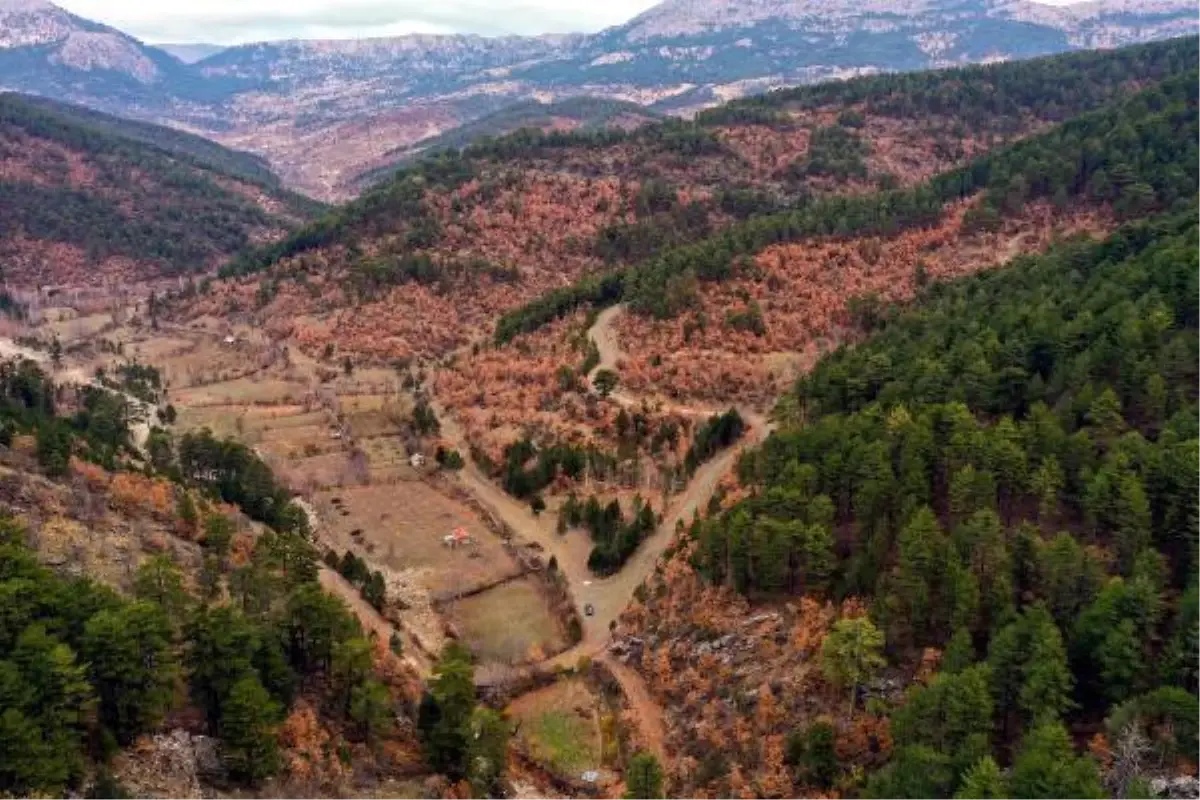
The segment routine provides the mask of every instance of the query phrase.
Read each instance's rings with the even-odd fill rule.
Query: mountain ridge
[[[276,239],[316,213],[321,205],[283,189],[262,160],[250,155],[231,152],[208,140],[178,131],[108,116],[92,110],[16,93],[0,93],[0,201],[6,210],[0,221],[0,254],[5,262],[5,280],[16,285],[90,284],[178,275],[212,268],[243,246]]]
[[[722,0],[668,0],[627,22],[593,34],[489,37],[468,34],[404,36],[354,40],[290,40],[252,43],[224,49],[190,64],[114,29],[79,18],[51,4],[24,0],[0,7],[0,88],[43,94],[113,113],[183,127],[266,157],[291,185],[325,199],[343,199],[358,193],[355,178],[386,155],[517,102],[552,102],[583,95],[634,103],[681,117],[734,98],[777,88],[870,73],[913,70],[1037,56],[1083,48],[1108,47],[1193,33],[1200,29],[1192,6],[1180,0],[1157,0],[1148,6],[1124,0],[1102,0],[1070,7],[1051,7],[1021,0],[872,0],[866,3],[765,0],[737,4]]]

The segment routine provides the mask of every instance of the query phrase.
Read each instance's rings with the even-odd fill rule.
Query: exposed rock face
[[[353,176],[378,163],[379,156],[520,100],[548,102],[581,95],[629,101],[679,115],[746,94],[782,86],[891,70],[908,70],[1033,56],[1080,48],[1109,47],[1197,32],[1198,22],[1192,0],[1099,0],[1060,8],[1022,0],[668,0],[621,26],[592,35],[501,37],[419,35],[352,41],[292,41],[251,44],[223,49],[194,63],[188,50],[183,61],[109,28],[83,20],[41,0],[0,0],[0,87],[37,92],[122,114],[185,125],[267,156],[293,185],[325,198],[342,198],[353,186]],[[351,155],[335,158],[330,170],[311,170],[313,137],[334,140]],[[364,121],[403,110],[409,122],[382,131]]]
[[[0,6],[0,48],[8,49],[21,47],[36,46],[59,41],[66,38],[75,28],[68,14],[41,0],[5,0]]]
[[[65,39],[56,53],[50,57],[51,62],[82,71],[107,70],[125,74],[144,84],[153,83],[161,74],[156,65],[133,41],[114,33],[73,31]]]
[[[207,796],[203,783],[219,776],[221,769],[215,740],[208,736],[193,735],[182,729],[176,729],[170,732],[142,738],[127,752],[118,757],[114,772],[119,781],[131,790],[134,797],[156,797],[199,798]]]
[[[1154,778],[1150,783],[1152,791],[1155,797],[1178,799],[1200,797],[1200,780],[1193,776],[1184,775],[1171,778]]]

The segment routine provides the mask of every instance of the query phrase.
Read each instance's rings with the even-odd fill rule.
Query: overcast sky
[[[56,0],[57,4],[82,17],[102,22],[151,43],[199,42],[229,44],[288,38],[346,38],[424,33],[535,34],[553,32],[589,32],[620,23],[656,4],[654,0],[427,0]]]

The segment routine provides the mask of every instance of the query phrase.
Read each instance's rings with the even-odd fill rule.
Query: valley
[[[327,202],[347,201],[425,146],[481,123],[483,131],[498,136],[522,126],[546,130],[626,125],[639,114],[613,115],[595,105],[632,104],[654,114],[688,117],[726,102],[779,88],[885,73],[960,67],[1093,48],[1111,48],[1197,33],[1199,21],[1186,0],[1157,0],[1132,5],[1121,0],[1053,6],[1027,1],[918,2],[898,6],[756,0],[752,2],[666,0],[623,24],[595,32],[533,36],[413,35],[348,41],[295,39],[191,50],[149,45],[117,29],[75,15],[47,1],[7,0],[0,8],[0,87],[84,105],[98,110],[190,131],[265,158],[290,187]],[[548,104],[540,113],[528,104]]]
[[[720,797],[1170,796],[1195,784],[1197,424],[1197,48],[1191,37],[1113,50],[801,86],[716,106],[683,121],[604,101],[502,111],[421,150],[380,135],[366,154],[376,185],[331,208],[286,190],[262,160],[171,131],[58,104],[0,97],[0,190],[19,212],[0,228],[0,591],[13,610],[0,626],[0,732],[23,762],[0,750],[0,794],[130,790],[134,795]],[[652,12],[621,33],[630,42],[768,28],[777,4],[753,3],[740,18],[684,29]],[[248,46],[265,59],[251,74],[234,47],[193,65],[230,81],[265,80],[276,57],[307,64],[306,44]],[[331,199],[356,195],[319,151],[300,160]],[[389,68],[446,44],[433,38],[402,58],[394,43],[364,43],[358,56]],[[582,45],[571,37],[507,42],[532,63]],[[463,38],[456,56],[483,70],[500,45]],[[8,691],[46,663],[56,677],[27,696]],[[39,725],[59,736],[57,754],[40,747]]]

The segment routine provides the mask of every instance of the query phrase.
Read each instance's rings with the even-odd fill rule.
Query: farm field
[[[468,509],[417,479],[387,484],[377,484],[317,492],[312,499],[323,526],[322,541],[340,553],[352,548],[364,554],[371,563],[396,573],[411,573],[436,599],[453,597],[519,574],[520,567],[494,534]],[[472,544],[452,548],[443,544],[443,537],[459,526],[471,534]]]
[[[600,721],[601,701],[582,678],[568,678],[521,696],[508,707],[507,714],[519,723],[518,744],[535,760],[555,773],[576,778],[586,771],[600,771],[603,761],[603,741]]]
[[[496,662],[510,664],[538,661],[559,651],[566,646],[566,640],[555,617],[549,612],[544,597],[531,578],[521,578],[447,605],[445,610],[447,617],[457,628],[461,638],[482,662]]]
[[[63,344],[67,344],[94,336],[115,323],[112,314],[107,313],[99,313],[85,316],[69,317],[56,320],[45,325],[46,333],[51,336],[57,336]]]

